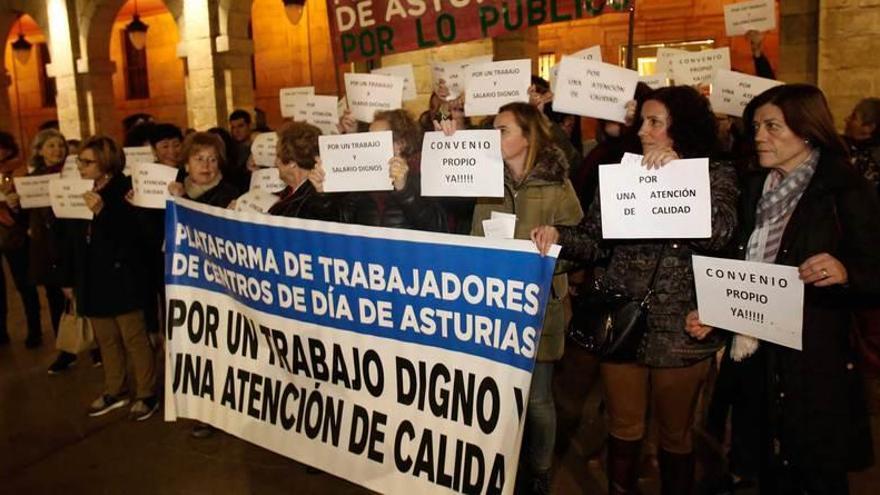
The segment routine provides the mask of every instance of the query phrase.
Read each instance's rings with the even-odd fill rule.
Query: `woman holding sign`
[[[538,225],[547,224],[575,225],[584,216],[577,197],[568,177],[568,164],[562,151],[554,144],[549,122],[536,107],[526,103],[511,103],[501,107],[493,125],[501,134],[501,150],[505,165],[504,199],[479,200],[474,210],[471,235],[484,236],[483,221],[492,218],[492,211],[516,215],[514,238],[527,239],[531,230]],[[556,413],[552,390],[553,364],[563,356],[565,319],[562,298],[568,293],[566,273],[558,273],[553,280],[553,291],[547,306],[535,366],[532,377],[524,439],[524,455],[530,470],[527,491],[531,493],[549,493],[550,478],[556,433]]]
[[[824,96],[818,88],[802,84],[777,86],[755,97],[743,113],[761,169],[746,178],[740,203],[741,224],[735,245],[738,256],[750,261],[796,266],[805,286],[801,351],[735,334],[722,365],[722,375],[727,367],[751,362],[750,373],[740,373],[740,389],[757,396],[753,409],[739,412],[749,416],[739,424],[756,423],[761,452],[742,452],[743,457],[760,455],[760,488],[769,493],[847,494],[848,488],[847,471],[869,466],[871,455],[871,437],[867,419],[861,378],[850,341],[854,311],[865,304],[876,304],[880,293],[880,205],[871,186],[849,164],[845,145],[837,134]],[[700,340],[719,332],[701,324],[698,313],[689,314],[688,331]]]
[[[715,334],[699,341],[684,331],[685,317],[696,305],[691,254],[718,251],[729,242],[736,226],[736,200],[738,193],[735,170],[728,164],[711,160],[718,150],[717,125],[708,101],[693,88],[680,86],[659,89],[649,93],[636,111],[636,123],[644,157],[642,165],[648,170],[662,167],[677,159],[710,157],[711,236],[705,239],[679,240],[637,240],[613,241],[603,240],[600,201],[593,201],[585,218],[578,226],[548,225],[534,229],[530,235],[543,254],[555,243],[562,244],[561,258],[593,263],[601,259],[609,259],[604,278],[607,286],[635,301],[640,301],[652,292],[642,333],[633,337],[628,353],[604,359],[600,367],[609,415],[608,468],[609,494],[634,494],[638,473],[641,443],[646,429],[645,419],[649,403],[659,428],[659,460],[663,494],[689,494],[693,488],[694,462],[691,430],[699,393],[715,354],[723,342],[722,336]]]
[[[131,419],[141,421],[148,419],[160,407],[156,392],[156,374],[153,352],[148,341],[141,294],[144,267],[136,246],[141,240],[136,223],[132,221],[134,210],[125,197],[131,187],[130,182],[123,174],[124,154],[109,137],[95,136],[84,141],[78,160],[78,168],[83,179],[94,180],[94,190],[84,194],[85,203],[94,213],[93,220],[70,220],[68,226],[63,275],[66,297],[75,299],[78,313],[89,319],[103,356],[105,376],[105,390],[89,407],[89,416],[100,416],[129,403],[126,391],[126,371],[130,363],[134,369],[135,402],[130,412]]]

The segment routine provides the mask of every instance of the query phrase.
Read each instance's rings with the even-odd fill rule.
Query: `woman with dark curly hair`
[[[562,245],[561,258],[592,263],[604,258],[610,259],[604,276],[608,284],[636,300],[645,299],[654,278],[652,302],[647,313],[646,327],[632,355],[613,361],[603,361],[600,366],[609,416],[608,469],[609,494],[634,494],[641,442],[645,432],[645,418],[649,403],[659,428],[659,456],[663,494],[688,494],[692,490],[694,471],[691,430],[698,395],[715,353],[723,344],[723,336],[716,334],[699,341],[685,331],[686,315],[696,307],[691,255],[719,252],[732,237],[737,221],[736,202],[738,191],[735,172],[732,166],[712,159],[718,149],[716,123],[707,100],[691,87],[660,88],[647,95],[637,112],[637,128],[644,156],[643,165],[649,169],[663,167],[673,160],[710,157],[712,225],[711,237],[704,239],[683,239],[610,241],[602,238],[600,202],[594,200],[584,220],[577,226],[540,226],[530,233],[540,250],[545,253],[554,242]]]

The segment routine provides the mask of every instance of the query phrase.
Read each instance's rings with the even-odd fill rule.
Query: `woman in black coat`
[[[760,426],[755,430],[761,447],[760,483],[763,493],[847,494],[847,471],[867,466],[871,458],[871,441],[859,373],[849,341],[854,309],[880,297],[880,203],[866,181],[848,166],[845,147],[836,132],[822,91],[810,85],[797,84],[774,87],[753,99],[744,112],[761,170],[746,177],[741,197],[740,230],[734,246],[740,258],[797,267],[804,285],[803,352],[735,334],[722,366],[751,361],[749,373],[740,374],[741,389],[754,397],[750,421]],[[700,324],[697,314],[689,315],[687,331],[700,340],[712,330]]]
[[[169,184],[169,191],[172,195],[188,199],[205,204],[225,208],[240,194],[237,187],[225,179],[221,172],[226,163],[225,146],[222,140],[218,135],[208,132],[195,132],[185,138],[182,149],[182,159],[185,175],[183,182],[173,182]]]

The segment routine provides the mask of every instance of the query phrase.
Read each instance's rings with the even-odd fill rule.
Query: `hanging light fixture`
[[[134,1],[134,13],[132,21],[124,28],[134,48],[138,50],[143,50],[146,44],[146,34],[148,30],[148,25],[142,22],[138,13],[137,0]]]
[[[11,44],[14,56],[20,65],[25,65],[30,59],[32,45],[24,36],[22,25],[22,20],[23,14],[19,14],[18,18],[19,28],[19,35],[16,41]]]
[[[285,8],[285,12],[289,21],[293,25],[297,25],[301,19],[303,15],[305,0],[282,0]]]

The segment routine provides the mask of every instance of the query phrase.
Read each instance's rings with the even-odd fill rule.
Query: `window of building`
[[[48,77],[47,65],[51,64],[51,57],[47,43],[39,43],[36,45],[39,56],[38,64],[39,78],[39,82],[41,90],[42,107],[56,107],[56,97],[57,89],[54,77]]]
[[[556,57],[555,53],[544,53],[540,54],[539,59],[539,76],[545,80],[549,82],[551,68],[556,64]]]
[[[130,100],[137,99],[150,99],[149,83],[147,61],[147,49],[137,50],[131,42],[125,31],[121,30],[120,32],[124,54],[126,94],[126,98]]]

